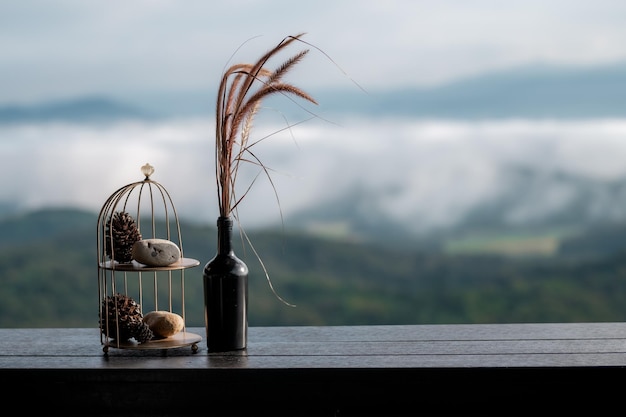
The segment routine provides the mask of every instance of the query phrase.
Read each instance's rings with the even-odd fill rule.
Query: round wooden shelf
[[[145,265],[133,260],[131,263],[121,263],[108,261],[100,264],[101,268],[109,270],[128,271],[140,272],[145,271],[165,271],[185,269],[198,266],[200,263],[198,260],[190,258],[182,258],[174,263],[167,266],[157,267]]]
[[[183,331],[172,336],[161,339],[156,339],[141,343],[132,340],[120,342],[113,340],[107,342],[104,347],[105,353],[110,348],[143,350],[154,349],[167,349],[191,346],[194,353],[197,352],[197,343],[201,341],[202,337],[194,333]]]

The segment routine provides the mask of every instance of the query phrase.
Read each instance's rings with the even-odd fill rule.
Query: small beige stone
[[[167,266],[172,264],[180,259],[181,253],[179,248],[174,242],[164,239],[142,239],[136,242],[135,242],[132,248],[132,256],[134,260],[145,265],[158,267]]]
[[[184,326],[184,320],[180,315],[167,311],[151,311],[143,316],[143,320],[149,327],[153,333],[155,338],[166,338],[174,335],[183,330]]]

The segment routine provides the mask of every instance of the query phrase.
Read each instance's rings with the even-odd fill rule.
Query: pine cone
[[[141,344],[153,338],[153,333],[143,321],[143,316],[140,305],[132,298],[119,293],[114,296],[108,296],[102,303],[102,308],[100,318],[100,327],[103,334],[113,339],[117,339],[119,334],[119,341],[126,341],[133,338]]]
[[[122,263],[129,263],[132,259],[132,248],[135,242],[142,239],[142,237],[136,225],[134,220],[128,213],[124,212],[115,212],[109,219],[106,225],[105,238],[105,248],[107,256],[112,260]]]
[[[140,343],[144,343],[153,339],[154,338],[154,334],[150,328],[146,323],[142,322],[142,323],[137,324],[133,332],[133,336],[136,341]]]

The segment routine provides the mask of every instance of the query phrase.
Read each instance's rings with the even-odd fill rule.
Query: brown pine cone
[[[127,263],[132,261],[132,248],[135,242],[142,239],[141,234],[133,218],[127,212],[123,211],[121,212],[115,212],[107,221],[105,233],[105,247],[106,255],[112,260],[122,263]]]

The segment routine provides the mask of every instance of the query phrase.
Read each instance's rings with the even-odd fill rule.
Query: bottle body
[[[218,247],[216,256],[205,265],[203,272],[204,300],[207,346],[209,352],[215,352],[246,349],[247,345],[248,322],[247,318],[248,300],[248,269],[245,263],[237,257],[232,249],[232,220],[227,217],[219,217],[217,222],[218,234]]]

